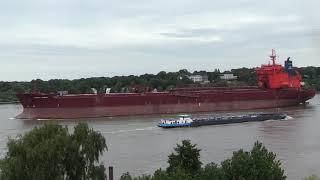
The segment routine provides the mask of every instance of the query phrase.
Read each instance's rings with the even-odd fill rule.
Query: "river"
[[[167,157],[173,150],[177,143],[184,139],[190,139],[192,143],[196,143],[201,150],[201,159],[203,163],[215,162],[218,163],[227,158],[232,157],[232,152],[241,148],[248,150],[252,147],[255,141],[260,140],[270,150],[276,153],[278,158],[282,161],[283,166],[289,179],[300,179],[305,176],[316,174],[320,175],[320,109],[320,95],[316,95],[308,105],[280,109],[281,112],[285,112],[292,117],[286,120],[276,121],[254,122],[247,123],[212,126],[207,126],[192,128],[168,129],[162,129],[155,126],[161,117],[157,116],[130,117],[59,121],[60,124],[73,126],[80,121],[85,121],[95,130],[99,131],[106,137],[108,148],[101,159],[106,166],[114,165],[114,172],[117,178],[123,173],[129,171],[132,175],[150,174],[159,167],[165,168],[167,165]],[[5,105],[0,105],[0,156],[3,157],[6,151],[6,144],[9,137],[14,137],[29,130],[35,126],[45,123],[47,121],[30,121],[14,119],[13,117],[19,113],[22,109],[21,105],[13,104],[7,104]],[[275,111],[269,109],[263,111]]]

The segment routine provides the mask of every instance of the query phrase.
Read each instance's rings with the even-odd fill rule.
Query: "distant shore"
[[[21,102],[17,101],[11,101],[9,102],[0,102],[0,106],[2,104],[19,104]]]

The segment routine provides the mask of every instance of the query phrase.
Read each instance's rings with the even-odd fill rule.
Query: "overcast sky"
[[[272,48],[276,49],[281,62],[288,56],[292,57],[296,66],[320,66],[320,0],[269,0],[265,1],[251,0],[156,0],[0,0],[0,79],[5,81],[22,80],[64,78],[72,79],[84,77],[156,73],[162,70],[167,71],[175,71],[185,68],[190,71],[199,70],[213,70],[217,68],[224,70],[241,67],[255,67],[268,62],[268,56]]]

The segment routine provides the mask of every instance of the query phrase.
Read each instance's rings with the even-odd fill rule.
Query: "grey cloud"
[[[203,36],[217,35],[218,34],[222,32],[216,29],[210,28],[195,28],[193,29],[185,29],[181,30],[178,32],[164,32],[159,34],[167,37],[180,38],[196,37]]]
[[[0,80],[30,80],[36,78],[48,79],[53,78],[76,78],[94,76],[107,76],[125,74],[142,74],[148,72],[155,73],[161,70],[174,71],[183,68],[187,68],[191,70],[210,70],[216,68],[228,69],[246,66],[253,67],[265,62],[271,48],[278,48],[281,58],[288,56],[296,57],[298,66],[311,65],[319,66],[318,58],[320,50],[320,26],[318,9],[320,2],[315,0],[303,1],[298,0],[268,1],[234,0],[217,1],[207,0],[200,1],[196,0],[139,0],[135,1],[129,0],[118,1],[114,0],[94,0],[90,1],[80,0],[46,0],[35,0],[23,1],[13,0],[11,1],[0,1],[0,36],[7,40],[2,39],[0,43],[0,65],[4,70],[0,72]],[[94,41],[99,41],[100,36],[106,43],[112,39],[104,39],[102,27],[107,30],[116,27],[115,32],[123,30],[130,35],[138,32],[138,37],[134,36],[128,43],[120,43],[113,46],[102,43],[95,46],[91,46],[90,36],[92,32],[97,37]],[[58,32],[68,29],[72,32],[85,32],[74,38],[88,38],[83,41],[69,37],[73,43],[66,43],[54,36],[49,41],[46,37],[36,38],[32,36],[43,35],[41,27]],[[222,25],[215,28],[217,19],[222,22],[233,16],[236,21],[246,15],[268,18],[267,21],[259,20],[250,23]],[[208,41],[184,41],[189,38],[208,38],[216,35],[222,38],[220,42]],[[31,27],[33,35],[23,31],[25,26]],[[202,22],[203,14],[208,14],[207,22]],[[89,34],[85,34],[87,29],[92,30]],[[1,35],[11,32],[8,37]],[[19,36],[22,30],[23,39]],[[188,18],[193,18],[192,23]],[[118,41],[124,40],[129,41],[124,38]]]

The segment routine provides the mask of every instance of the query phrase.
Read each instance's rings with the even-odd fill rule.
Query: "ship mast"
[[[275,60],[276,62],[276,53],[274,49],[272,49],[272,53],[269,57],[271,58],[273,64],[271,65],[276,65]]]

